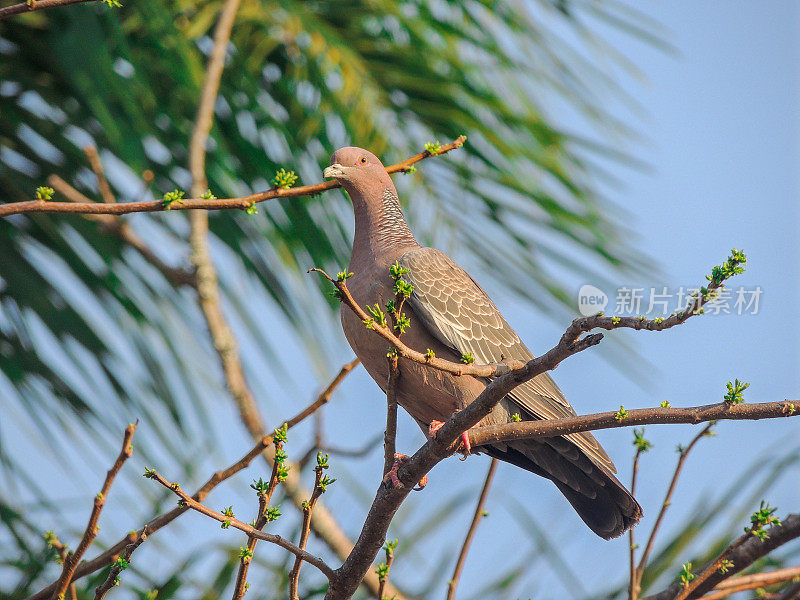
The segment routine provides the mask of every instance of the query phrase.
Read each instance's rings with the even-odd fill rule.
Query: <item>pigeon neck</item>
[[[415,247],[419,246],[407,224],[396,191],[392,188],[385,188],[380,192],[370,190],[367,194],[351,193],[351,197],[353,201],[355,217],[355,232],[353,248],[354,259],[357,253],[366,251],[376,260],[388,254],[396,254],[398,250],[406,250],[410,247]],[[390,262],[396,258],[389,257]]]

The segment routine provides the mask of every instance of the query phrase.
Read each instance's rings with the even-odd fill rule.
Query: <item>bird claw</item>
[[[410,457],[401,453],[395,453],[394,458],[394,462],[390,470],[386,474],[383,479],[384,484],[391,482],[392,486],[397,489],[403,489],[405,486],[399,478],[397,474],[399,469]],[[423,489],[428,483],[427,473],[412,490],[419,491]]]
[[[472,452],[471,443],[469,439],[468,432],[464,431],[461,435],[461,446],[459,450],[463,455],[460,460],[465,460]],[[429,424],[429,435],[433,438],[444,423],[442,421],[434,420]]]

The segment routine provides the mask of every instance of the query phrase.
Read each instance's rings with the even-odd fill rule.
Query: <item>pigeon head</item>
[[[346,147],[336,150],[331,157],[330,166],[324,170],[323,177],[332,178],[339,182],[351,195],[355,193],[365,196],[370,196],[376,194],[379,199],[386,189],[394,190],[394,186],[381,161],[372,153],[364,149],[356,147]]]
[[[353,205],[355,218],[355,230],[353,250],[353,260],[357,262],[358,256],[369,262],[373,262],[376,256],[392,252],[397,248],[417,247],[418,245],[406,223],[394,184],[381,161],[372,153],[359,147],[345,147],[337,150],[331,157],[331,164],[323,172],[324,177],[335,179],[349,195]]]

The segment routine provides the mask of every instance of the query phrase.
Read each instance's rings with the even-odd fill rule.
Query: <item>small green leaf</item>
[[[390,266],[390,274],[392,278],[396,281],[400,279],[404,274],[410,273],[410,270],[406,268],[401,266],[398,261],[394,261],[396,262]]]
[[[398,316],[397,323],[394,327],[402,334],[411,326],[411,322],[409,317],[403,313]]]
[[[326,492],[328,486],[335,482],[336,480],[335,478],[331,478],[325,474],[320,480],[317,487],[322,493]]]
[[[647,452],[652,447],[652,443],[644,438],[644,427],[640,430],[634,429],[633,431],[634,435],[634,439],[633,444],[639,452]]]
[[[692,563],[691,561],[682,565],[682,569],[678,579],[681,584],[685,589],[689,584],[696,576],[692,571]]]
[[[321,469],[325,469],[329,468],[328,459],[329,461],[329,454],[321,452],[318,452],[316,457],[317,467],[315,468]]]
[[[273,180],[273,185],[279,189],[289,189],[294,185],[298,178],[294,171],[286,171],[285,169],[281,168],[276,174]]]
[[[268,523],[277,520],[281,515],[280,509],[278,505],[273,507],[268,507],[264,514],[265,519]]]
[[[394,291],[395,295],[399,295],[406,299],[410,297],[414,289],[413,285],[399,278],[395,283],[394,287]]]
[[[162,200],[162,206],[167,210],[171,210],[174,204],[185,204],[184,199],[183,201],[184,191],[175,190],[165,194]]]
[[[37,199],[46,201],[51,200],[55,192],[54,188],[44,186],[36,187],[36,195]]]
[[[441,145],[438,140],[437,141],[425,143],[424,148],[430,155],[434,156],[438,155],[441,151]]]
[[[280,443],[281,444],[286,443],[288,439],[287,433],[288,429],[287,423],[284,423],[280,428],[276,429],[273,433],[273,439],[276,444]]]
[[[743,396],[743,392],[749,387],[749,383],[740,382],[737,378],[733,383],[729,381],[726,385],[727,389],[727,392],[724,397],[724,402],[730,405],[742,403],[744,401]]]
[[[385,328],[387,325],[386,318],[385,314],[377,303],[373,305],[367,305],[367,312],[373,316],[374,322],[381,326]]]
[[[257,479],[259,480],[254,480],[250,487],[256,491],[258,495],[262,495],[267,493],[269,489],[269,482],[265,481],[261,478]],[[222,513],[228,516],[232,516],[225,513]]]
[[[253,555],[253,551],[246,547],[240,547],[239,559],[244,563],[249,562]]]

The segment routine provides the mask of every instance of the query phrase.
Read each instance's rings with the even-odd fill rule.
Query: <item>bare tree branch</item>
[[[268,510],[270,506],[272,496],[280,481],[280,471],[281,461],[275,459],[266,490],[261,487],[261,479],[256,486],[250,486],[255,488],[258,494],[258,513],[255,520],[255,529],[261,531],[270,520]],[[245,554],[240,557],[240,562],[232,600],[242,600],[247,590],[247,575],[255,549],[257,538],[249,536]],[[282,430],[280,437],[276,439],[273,433],[273,439],[276,455],[282,450],[284,435],[288,428],[288,423]]]
[[[84,148],[84,152],[97,179],[98,189],[102,198],[105,203],[112,204],[117,201],[107,181],[103,167],[96,147],[90,144]]]
[[[639,581],[637,575],[638,573],[636,565],[635,552],[637,547],[635,541],[635,527],[631,527],[628,532],[629,536],[629,583],[628,594],[629,600],[638,600],[639,590]],[[636,450],[633,461],[630,491],[631,496],[636,497],[636,488],[639,465],[639,460],[642,453],[648,451],[649,443],[644,440],[644,428],[639,435],[634,429],[634,434],[640,436],[637,440],[641,439],[642,443],[637,444]]]
[[[758,573],[736,577],[732,577],[717,584],[712,592],[704,596],[699,600],[719,600],[727,597],[735,593],[746,591],[794,580],[800,578],[800,567],[791,567],[773,571]]]
[[[480,427],[468,432],[471,443],[475,446],[507,441],[522,440],[540,437],[552,437],[585,431],[641,425],[660,424],[697,424],[703,422],[722,420],[755,420],[777,418],[787,418],[800,416],[800,401],[785,401],[731,405],[724,402],[702,406],[681,408],[673,407],[668,408],[660,407],[626,410],[627,415],[623,418],[619,418],[619,412],[606,412],[549,420],[516,422],[506,424]]]
[[[756,537],[750,536],[748,540],[735,549],[728,558],[734,564],[724,573],[716,572],[712,574],[694,591],[693,598],[699,598],[703,594],[711,591],[717,584],[748,567],[760,558],[788,542],[800,537],[800,514],[792,514],[783,520],[782,524],[773,526],[769,530],[769,537],[762,541]],[[683,588],[680,582],[676,582],[657,594],[646,597],[642,600],[674,600],[679,594]]]
[[[565,347],[574,344],[585,344],[594,345],[602,339],[602,334],[596,334],[580,339],[583,334],[596,329],[611,330],[626,328],[637,330],[663,331],[684,323],[690,318],[703,312],[703,307],[723,288],[725,280],[745,270],[742,266],[746,261],[744,254],[734,248],[724,267],[714,267],[707,288],[702,288],[703,292],[690,297],[684,309],[664,318],[647,319],[643,316],[633,317],[606,316],[602,313],[586,317],[574,319],[561,338],[559,345]],[[318,273],[332,283],[341,302],[348,306],[371,330],[391,344],[399,356],[458,376],[467,375],[478,377],[498,377],[514,371],[524,370],[530,363],[511,359],[484,365],[455,363],[411,348],[401,341],[390,325],[378,322],[357,303],[348,289],[346,281],[349,276],[345,272],[334,278],[321,268],[312,268],[307,271]]]
[[[30,2],[23,2],[9,6],[0,8],[0,21],[16,15],[31,12],[60,7],[78,3],[90,2],[94,2],[99,0],[33,0]]]
[[[187,511],[188,507],[178,507],[154,518],[147,523],[137,532],[132,532],[92,560],[80,563],[75,572],[73,580],[86,576],[112,563],[119,554],[124,551],[129,544],[134,543],[144,529],[150,535],[167,525]],[[218,485],[249,466],[254,459],[263,454],[266,449],[272,445],[273,439],[272,435],[266,435],[259,439],[251,449],[239,460],[228,467],[213,474],[191,497],[201,503],[213,489]],[[55,588],[53,584],[31,596],[26,600],[45,600],[51,597]],[[288,431],[311,414],[305,408],[302,412],[285,422]]]
[[[287,423],[290,428],[310,415],[314,413],[329,402],[333,392],[350,372],[360,363],[359,358],[354,358],[353,360],[343,365],[340,370],[325,389],[319,395],[312,403]]]
[[[335,572],[320,558],[310,554],[278,535],[266,533],[233,517],[228,516],[213,510],[200,503],[181,490],[178,484],[169,482],[153,469],[146,472],[146,477],[153,479],[176,494],[187,507],[222,523],[226,523],[230,526],[242,531],[251,537],[273,543],[285,549],[316,567],[331,581],[335,576]]]
[[[70,552],[67,546],[61,542],[59,538],[51,530],[45,534],[45,539],[50,547],[54,549],[58,555],[62,566]],[[77,600],[77,589],[73,580],[68,587],[71,600]]]
[[[175,286],[188,285],[194,287],[195,283],[194,273],[180,268],[171,266],[162,261],[146,243],[129,225],[113,215],[102,215],[85,214],[85,218],[97,222],[103,230],[115,236],[136,250],[146,260],[162,272],[167,279]],[[71,202],[80,203],[92,203],[90,199],[57,175],[51,175],[47,180],[49,185],[62,194]]]
[[[242,197],[208,199],[197,197],[183,200],[167,207],[162,200],[129,202],[110,205],[95,203],[72,204],[65,202],[54,202],[36,199],[28,201],[0,204],[0,216],[35,213],[126,214],[141,212],[157,212],[169,210],[180,210],[203,209],[213,210],[222,209],[236,209],[245,210],[254,204],[276,198],[286,198],[315,195],[341,186],[336,181],[327,181],[321,183],[293,188],[275,188]],[[388,173],[406,172],[416,163],[433,156],[439,156],[462,146],[467,137],[461,136],[451,143],[441,146],[441,150],[434,155],[427,150],[386,168]]]
[[[448,584],[447,600],[454,600],[461,573],[473,538],[478,526],[484,515],[484,507],[488,494],[497,466],[497,459],[492,459],[470,526],[468,530],[455,566],[453,574]]]
[[[710,423],[697,434],[686,447],[681,450],[672,478],[646,545],[636,569],[636,598],[640,592],[642,576],[646,567],[649,556],[653,549],[656,537],[668,509],[671,504],[671,499],[676,487],[677,481],[682,471],[686,459],[699,440],[708,435],[714,423]]]
[[[92,512],[84,534],[74,553],[68,554],[64,560],[63,569],[51,597],[55,600],[59,600],[63,598],[75,574],[76,569],[82,557],[95,538],[98,532],[98,520],[111,486],[117,474],[125,462],[132,454],[131,440],[136,429],[136,424],[131,424],[125,429],[121,451],[114,463],[107,473],[102,488],[95,498]]]
[[[300,549],[305,549],[310,533],[312,513],[317,502],[321,494],[325,492],[327,485],[335,480],[328,480],[323,475],[325,469],[327,469],[327,462],[328,456],[318,452],[317,459],[317,465],[315,468],[315,482],[312,494],[309,500],[303,507],[303,521],[301,529],[301,537],[298,545]],[[303,560],[301,556],[297,556],[289,576],[289,596],[290,600],[299,600],[298,592],[299,586],[299,575]]]
[[[108,576],[104,582],[96,588],[94,600],[102,600],[110,589],[119,584],[118,578],[121,572],[126,569],[133,553],[147,538],[147,527],[145,526],[138,535],[135,541],[127,545],[123,553],[115,562],[109,572]]]

